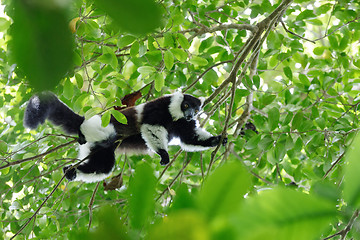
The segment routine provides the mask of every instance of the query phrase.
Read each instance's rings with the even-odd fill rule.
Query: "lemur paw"
[[[216,146],[220,144],[221,138],[223,136],[219,135],[214,137],[213,136],[212,143],[211,141],[212,146]],[[222,141],[221,143],[224,147],[226,145],[228,140],[226,136]]]
[[[166,151],[162,149],[158,151],[159,156],[160,154],[161,159],[160,164],[163,165],[163,166],[168,164],[169,162],[169,156],[167,152],[168,151]]]
[[[225,146],[227,144],[228,140],[228,139],[229,138],[225,137],[222,142],[222,145]]]
[[[71,166],[67,166],[63,168],[63,173],[64,171],[65,176],[69,181],[73,181],[76,177],[76,169],[74,168],[70,168],[73,166],[69,165]]]
[[[79,136],[77,140],[80,145],[82,145],[86,143],[87,142],[85,137],[79,129],[79,135],[78,133]]]

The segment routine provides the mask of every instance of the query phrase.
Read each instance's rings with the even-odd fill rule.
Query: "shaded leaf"
[[[151,32],[155,30],[155,28],[159,27],[161,22],[161,11],[158,5],[152,0],[96,0],[95,2],[97,6],[103,10],[112,17],[119,26],[126,31],[131,33],[138,34],[143,34]]]
[[[144,225],[149,223],[149,219],[154,213],[154,206],[155,202],[154,197],[155,193],[156,179],[153,174],[153,170],[148,164],[144,163],[137,166],[134,177],[131,180],[129,184],[129,191],[130,195],[129,200],[129,214],[131,226],[136,229],[141,229]]]
[[[15,11],[14,16],[14,22],[12,28],[12,40],[11,45],[14,56],[18,64],[27,76],[29,81],[34,88],[39,91],[47,89],[51,90],[55,87],[70,69],[72,65],[73,55],[73,41],[66,16],[66,11],[53,0],[49,0],[48,4],[42,4],[41,1],[30,1],[20,0],[14,2]]]
[[[360,178],[360,173],[359,175],[360,167],[360,163],[359,159],[360,153],[360,134],[357,134],[352,144],[349,146],[348,151],[345,156],[345,160],[346,162],[344,180],[344,191],[343,189],[344,199],[348,205],[354,208],[360,208],[360,184],[359,186]]]

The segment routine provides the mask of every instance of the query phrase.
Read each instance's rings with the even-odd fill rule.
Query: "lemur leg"
[[[145,140],[146,144],[149,148],[157,153],[161,158],[160,164],[165,165],[169,163],[169,155],[167,151],[168,143],[168,133],[166,129],[162,126],[157,125],[143,124],[141,127],[141,135],[144,140]]]
[[[85,161],[75,168],[70,168],[73,166],[68,166],[63,169],[67,179],[70,181],[74,181],[95,182],[100,181],[104,179],[110,175],[114,168],[115,162],[115,156],[114,152],[115,146],[115,139],[109,139],[95,144],[89,143],[80,146],[79,158]]]

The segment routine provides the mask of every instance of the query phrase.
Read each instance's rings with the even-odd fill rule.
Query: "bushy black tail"
[[[75,113],[68,107],[62,102],[58,99],[56,95],[50,92],[43,92],[33,96],[29,101],[27,107],[25,111],[24,122],[24,126],[31,129],[36,129],[39,124],[43,124],[46,119],[50,120],[54,125],[61,126],[67,134],[80,134],[80,126],[83,122],[85,118]]]

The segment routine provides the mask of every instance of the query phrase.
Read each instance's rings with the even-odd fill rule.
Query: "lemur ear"
[[[199,97],[199,99],[201,102],[201,107],[203,107],[203,105],[206,99],[205,97]]]

